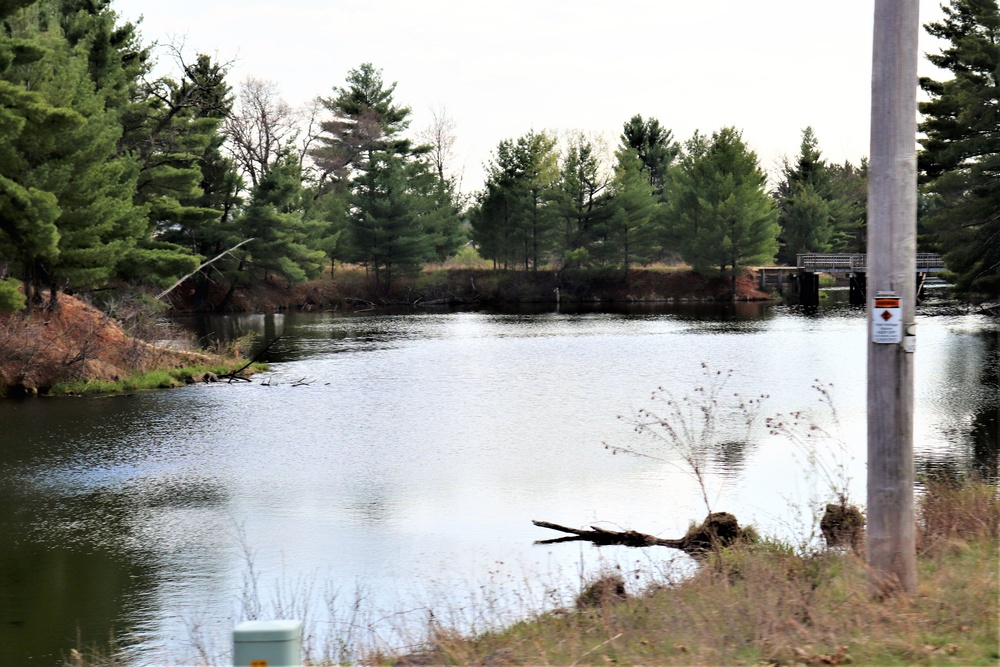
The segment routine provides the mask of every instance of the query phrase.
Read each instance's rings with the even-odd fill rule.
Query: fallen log
[[[631,547],[663,546],[681,550],[691,555],[698,555],[742,541],[752,541],[756,534],[750,529],[741,528],[735,516],[725,512],[710,513],[700,525],[692,526],[682,538],[678,539],[661,538],[632,530],[624,531],[614,531],[591,525],[590,530],[573,528],[545,521],[532,521],[534,525],[570,534],[565,537],[536,541],[536,544],[551,544],[576,541],[588,541],[598,545],[621,545]]]

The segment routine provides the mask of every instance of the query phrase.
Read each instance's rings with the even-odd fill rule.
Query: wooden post
[[[916,105],[919,19],[918,0],[875,0],[872,87],[871,155],[868,206],[868,396],[867,557],[873,584],[882,594],[895,591],[917,592],[915,541],[913,438],[913,330],[915,302],[916,202]],[[880,326],[893,322],[891,308],[875,308],[876,296],[899,296],[900,342],[876,342],[875,317]],[[879,338],[885,341],[884,329]]]

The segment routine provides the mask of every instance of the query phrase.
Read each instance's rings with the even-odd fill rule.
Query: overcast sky
[[[412,130],[429,124],[431,108],[443,108],[458,123],[455,172],[464,172],[463,190],[477,189],[483,181],[482,167],[499,141],[532,130],[581,131],[604,135],[613,148],[624,122],[636,113],[657,118],[682,141],[698,130],[709,133],[729,124],[737,127],[772,175],[783,156],[796,156],[804,127],[812,125],[827,160],[856,162],[868,154],[873,1],[749,0],[509,0],[489,3],[466,0],[114,0],[114,7],[124,20],[143,19],[140,28],[144,41],[183,45],[185,54],[208,53],[232,64],[232,87],[248,76],[276,82],[284,99],[296,107],[343,84],[347,72],[367,61],[382,69],[385,82],[398,82],[396,101],[413,108]],[[940,0],[920,0],[921,23],[941,19]],[[921,30],[921,54],[941,48]],[[939,76],[921,55],[921,73]]]

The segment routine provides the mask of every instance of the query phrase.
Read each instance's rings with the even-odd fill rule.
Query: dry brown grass
[[[114,318],[75,297],[59,294],[57,309],[43,309],[22,313],[7,313],[0,315],[0,394],[31,395],[46,391],[57,384],[85,379],[104,382],[117,381],[130,375],[158,369],[217,363],[217,361],[201,354],[158,347],[125,332]],[[144,332],[150,333],[147,322]]]
[[[942,479],[930,479],[924,482],[924,493],[917,499],[919,519],[917,529],[918,553],[931,553],[954,546],[966,541],[980,539],[985,536],[995,541],[1000,535],[1000,505],[997,488],[974,479],[965,482],[946,478]]]

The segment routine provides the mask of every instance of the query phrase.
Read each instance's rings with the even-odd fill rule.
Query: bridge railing
[[[844,271],[865,271],[867,267],[867,254],[808,253],[810,254],[797,254],[797,268],[809,271],[825,271],[829,272]],[[916,253],[916,270],[920,272],[931,272],[943,270],[945,266],[941,256],[935,253]]]
[[[844,270],[863,269],[866,264],[866,254],[845,254],[813,253],[811,254],[797,254],[797,265],[800,269],[824,271],[829,270]]]
[[[919,270],[942,270],[946,268],[943,260],[941,256],[935,253],[917,253],[916,258],[916,268]]]

